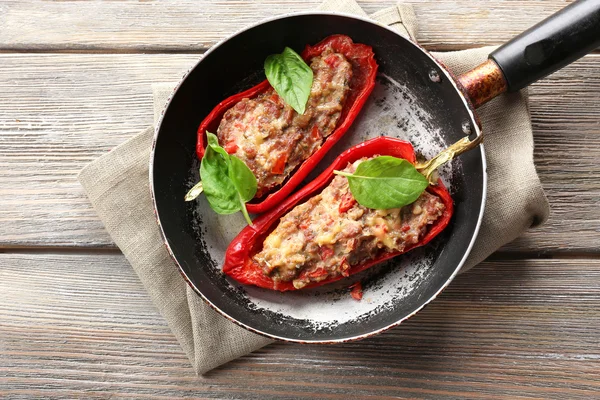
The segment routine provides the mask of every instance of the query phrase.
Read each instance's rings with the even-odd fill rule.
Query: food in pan
[[[256,190],[245,206],[248,212],[258,213],[266,211],[280,204],[310,172],[325,154],[346,132],[358,114],[374,87],[377,66],[371,46],[355,43],[347,35],[333,35],[313,46],[306,46],[300,57],[287,47],[282,54],[269,56],[265,62],[265,71],[268,79],[258,85],[224,100],[203,120],[198,129],[197,154],[200,159],[204,157],[209,144],[207,132],[215,132],[219,146],[234,158],[242,161],[256,178]],[[205,193],[210,196],[204,184]],[[217,150],[213,143],[212,150]]]
[[[340,118],[342,109],[350,90],[350,82],[352,75],[352,66],[345,56],[329,48],[321,54],[311,59],[310,65],[313,75],[312,87],[303,114],[297,112],[278,95],[272,87],[253,98],[244,98],[224,113],[216,133],[220,142],[229,154],[234,154],[248,165],[258,180],[256,197],[260,197],[282,183],[298,165],[315,152],[326,138],[334,131]]]
[[[434,185],[429,185],[425,177],[414,169],[415,154],[411,144],[397,139],[382,137],[362,143],[342,153],[326,171],[275,209],[257,218],[252,226],[248,226],[232,241],[227,250],[223,271],[239,282],[281,291],[294,290],[322,285],[352,275],[378,263],[428,243],[448,225],[453,211],[452,199],[441,181]],[[373,197],[374,176],[408,181],[398,185],[392,182],[387,192]],[[381,204],[404,204],[404,206],[391,209],[374,209],[363,205],[370,202]],[[362,175],[369,177],[365,195],[361,193],[361,183],[353,182]],[[367,168],[360,168],[369,164],[377,173],[368,173]],[[405,171],[398,175],[399,168]]]
[[[333,278],[349,276],[350,268],[385,253],[402,252],[406,248],[416,244],[424,237],[428,228],[442,216],[445,206],[438,196],[425,192],[415,201],[406,207],[382,210],[371,209],[358,204],[350,192],[347,177],[337,175],[324,190],[304,203],[297,206],[280,219],[278,226],[264,240],[262,250],[253,257],[265,274],[275,281],[291,282],[297,290],[310,284]],[[343,172],[353,173],[358,165],[369,159],[361,159],[347,165]]]

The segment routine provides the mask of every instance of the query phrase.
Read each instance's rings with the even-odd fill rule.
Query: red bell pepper
[[[331,182],[334,177],[333,171],[345,168],[348,164],[365,157],[371,157],[377,155],[387,155],[405,159],[414,164],[416,159],[413,147],[409,142],[387,137],[378,137],[362,143],[351,148],[342,153],[328,168],[315,179],[271,211],[262,215],[253,221],[253,225],[245,227],[230,244],[226,252],[223,272],[242,283],[280,291],[296,290],[291,282],[275,282],[269,276],[265,275],[260,267],[253,259],[253,255],[260,251],[265,239],[278,224],[281,217],[299,204],[319,193]],[[440,179],[436,185],[430,185],[426,190],[438,196],[446,207],[442,215],[431,227],[421,241],[414,245],[407,247],[403,252],[384,253],[379,257],[358,265],[352,266],[346,275],[352,275],[381,262],[428,243],[442,231],[448,224],[453,213],[453,200]],[[319,286],[341,279],[342,276],[308,284],[305,288]]]
[[[371,47],[363,44],[356,44],[346,35],[332,35],[313,46],[307,45],[301,55],[305,61],[309,62],[313,58],[318,56],[330,47],[335,51],[344,55],[351,63],[353,72],[350,84],[350,90],[343,107],[341,115],[336,128],[325,140],[319,149],[302,163],[283,184],[280,188],[260,199],[254,199],[246,204],[247,210],[251,213],[259,213],[264,212],[280,204],[303,180],[337,141],[345,134],[362,108],[374,87],[376,74],[378,67]],[[219,103],[201,123],[197,132],[197,143],[196,152],[199,159],[204,156],[207,130],[215,133],[225,112],[244,98],[256,97],[270,88],[270,83],[266,80],[243,92],[233,95]]]

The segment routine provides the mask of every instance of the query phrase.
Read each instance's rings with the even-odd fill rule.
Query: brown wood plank
[[[440,297],[416,316],[399,327],[374,338],[355,343],[332,346],[305,346],[276,343],[209,373],[205,379],[196,377],[177,343],[123,256],[119,254],[39,254],[0,254],[0,396],[92,398],[147,396],[161,398],[195,397],[244,398],[362,398],[423,397],[514,398],[518,396],[551,399],[588,399],[596,396],[600,387],[600,314],[600,260],[528,260],[487,262],[457,279]]]
[[[112,246],[111,241],[84,194],[75,176],[83,166],[153,123],[152,83],[178,79],[198,59],[198,55],[123,56],[95,55],[18,55],[1,55],[3,67],[0,71],[0,150],[0,219],[5,230],[0,241],[12,245],[27,244],[81,246]]]
[[[198,55],[130,55],[0,54],[0,222],[0,247],[40,246],[64,246],[113,247],[112,243],[76,181],[76,173],[86,164],[133,135],[152,122],[151,83],[175,80],[198,59]],[[597,178],[600,174],[600,113],[600,55],[591,55],[533,86],[531,100],[531,108],[536,146],[535,158],[542,181],[551,202],[552,212],[549,222],[542,228],[529,232],[504,250],[539,252],[570,250],[584,252],[597,252],[600,238],[600,182]]]
[[[534,160],[544,188],[550,201],[551,213],[547,224],[540,228],[529,232],[503,249],[511,251],[561,251],[574,250],[596,252],[600,249],[600,184],[600,172],[600,55],[589,56],[535,84],[530,88],[531,98],[530,108],[535,142]]]
[[[206,49],[219,40],[247,25],[253,24],[262,19],[285,13],[313,10],[322,0],[235,0],[210,0],[114,1],[109,2],[66,0],[51,2],[4,0],[0,6],[0,50],[8,51],[23,50],[91,50],[196,51]],[[566,5],[571,0],[497,0],[493,2],[482,0],[410,0],[420,21],[419,38],[422,44],[431,49],[455,49],[502,43]],[[394,5],[396,0],[359,0],[359,4],[369,13]]]

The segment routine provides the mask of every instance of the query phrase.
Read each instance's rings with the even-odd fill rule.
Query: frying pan
[[[179,84],[166,107],[155,135],[150,162],[150,180],[156,215],[167,249],[190,286],[219,313],[247,329],[272,338],[297,342],[328,343],[360,339],[393,327],[414,314],[438,295],[450,282],[462,266],[475,240],[481,222],[486,195],[486,163],[482,145],[441,168],[441,177],[450,188],[455,204],[455,213],[449,227],[430,244],[337,283],[309,290],[282,293],[241,285],[226,277],[220,270],[227,245],[245,224],[242,215],[221,216],[211,211],[203,195],[196,202],[184,203],[183,196],[198,179],[199,163],[195,156],[196,131],[202,119],[223,99],[264,80],[263,63],[266,57],[288,46],[298,51],[332,34],[346,34],[356,42],[372,45],[379,67],[376,88],[352,128],[328,154],[313,173],[313,178],[343,150],[370,137],[385,135],[410,140],[421,155],[429,157],[468,134],[475,142],[482,134],[474,109],[500,94],[518,90],[571,62],[600,45],[600,0],[586,0],[576,2],[491,53],[489,61],[456,78],[424,49],[390,29],[365,19],[343,14],[314,12],[285,15],[262,22],[233,35],[208,51]],[[364,297],[359,303],[349,296],[347,287],[358,279],[363,283]]]

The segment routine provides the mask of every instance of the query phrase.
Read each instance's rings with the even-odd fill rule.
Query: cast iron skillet
[[[245,29],[213,47],[183,79],[170,100],[155,135],[150,163],[150,179],[156,214],[166,246],[190,286],[214,308],[229,319],[250,330],[273,338],[299,342],[326,343],[347,341],[372,335],[394,326],[411,316],[433,299],[445,288],[462,266],[475,240],[481,221],[486,195],[486,163],[482,146],[464,154],[441,172],[449,186],[455,203],[455,214],[446,231],[429,245],[335,284],[305,291],[282,293],[242,286],[224,276],[220,271],[226,246],[244,225],[242,216],[219,216],[210,210],[204,198],[190,204],[183,201],[184,194],[198,179],[198,162],[195,156],[196,131],[202,119],[222,100],[263,80],[263,59],[289,45],[297,51],[332,34],[346,34],[356,42],[372,46],[380,66],[377,87],[353,127],[320,164],[320,170],[347,147],[373,136],[386,135],[411,140],[417,151],[429,157],[468,134],[474,139],[482,134],[473,109],[503,92],[518,90],[587,53],[600,44],[600,1],[584,0],[575,3],[493,52],[487,62],[456,79],[424,49],[390,29],[367,20],[348,15],[316,12],[281,16]],[[353,301],[347,293],[347,286],[360,278],[365,293],[362,302]]]

